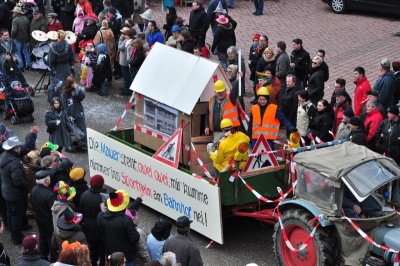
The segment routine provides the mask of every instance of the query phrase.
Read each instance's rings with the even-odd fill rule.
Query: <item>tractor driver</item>
[[[359,202],[349,189],[345,186],[344,190],[342,207],[344,212],[347,217],[352,218],[370,218],[379,217],[383,216],[382,207],[371,195],[366,198],[363,202]]]
[[[245,134],[239,131],[236,131],[234,128],[233,122],[229,119],[224,118],[220,123],[220,127],[223,132],[223,138],[220,140],[218,149],[214,152],[210,152],[210,157],[213,162],[215,177],[218,178],[220,172],[228,170],[227,164],[233,164],[236,160],[238,163],[238,168],[242,170],[247,160],[247,152],[250,142],[250,138]]]
[[[238,97],[238,89],[235,85],[230,94],[227,93],[225,83],[221,80],[217,80],[214,85],[215,95],[209,99],[208,113],[208,117],[206,126],[205,130],[205,134],[208,135],[213,131],[214,137],[213,143],[217,143],[223,135],[222,130],[220,126],[222,120],[226,118],[231,120],[233,127],[237,129],[240,125],[240,124],[236,102]]]

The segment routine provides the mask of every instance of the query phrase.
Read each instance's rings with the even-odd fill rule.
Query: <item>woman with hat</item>
[[[227,49],[232,46],[236,46],[236,38],[233,26],[232,25],[228,18],[221,14],[216,20],[217,24],[216,30],[211,49],[212,54],[218,48],[218,58],[221,65],[226,72],[227,66]]]
[[[94,39],[98,30],[97,23],[98,23],[98,19],[96,15],[93,13],[91,13],[84,16],[85,25],[83,29],[81,34],[78,34],[77,43],[80,44],[78,43],[82,40],[86,41]]]
[[[61,252],[63,242],[67,240],[69,244],[77,241],[82,244],[87,244],[86,235],[81,231],[81,226],[80,228],[79,224],[84,216],[80,213],[76,213],[72,211],[68,208],[66,208],[61,216],[57,220],[56,226],[54,230],[53,236],[51,241],[51,245],[53,252],[51,261],[55,261],[54,252],[56,250],[58,254]]]
[[[133,265],[134,258],[136,251],[135,244],[140,240],[140,236],[134,224],[130,218],[124,214],[130,199],[128,193],[124,190],[118,190],[109,194],[109,198],[107,201],[107,205],[108,211],[103,214],[100,219],[100,231],[104,238],[105,248],[105,252],[107,257],[113,253],[113,252],[120,251],[124,253],[126,258],[126,265]]]
[[[177,50],[182,50],[182,47],[181,42],[183,39],[182,35],[180,34],[181,30],[177,25],[173,25],[175,26],[172,26],[171,31],[172,35],[167,39],[166,44],[167,45],[179,49]]]

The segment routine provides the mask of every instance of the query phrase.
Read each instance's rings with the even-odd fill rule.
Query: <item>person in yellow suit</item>
[[[249,145],[250,139],[247,135],[239,131],[236,131],[233,127],[233,122],[229,119],[226,118],[221,121],[220,126],[225,136],[220,140],[218,148],[216,152],[210,152],[210,157],[213,162],[214,170],[216,179],[218,177],[220,172],[227,166],[229,162],[234,163],[234,160],[231,159],[235,157],[237,158],[239,157],[234,155],[238,152],[238,148],[240,144],[245,143]],[[242,160],[239,163],[239,169],[243,169],[247,160]],[[247,153],[247,149],[244,151],[239,150],[240,153]]]

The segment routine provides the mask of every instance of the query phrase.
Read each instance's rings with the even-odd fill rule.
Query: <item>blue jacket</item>
[[[394,96],[395,80],[395,76],[394,72],[390,71],[388,71],[379,79],[377,81],[374,85],[372,89],[373,90],[375,90],[379,92],[378,101],[386,109],[391,105],[393,105]]]
[[[147,42],[150,46],[154,45],[157,42],[164,44],[164,39],[162,34],[158,28],[154,28],[156,29],[152,32],[149,32],[147,35]]]

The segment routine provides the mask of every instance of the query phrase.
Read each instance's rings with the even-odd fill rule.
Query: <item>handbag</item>
[[[73,118],[71,117],[70,117],[72,125],[73,125],[73,131],[70,133],[71,139],[73,143],[77,143],[82,140],[85,136],[85,134],[82,130],[77,127],[75,123]]]
[[[119,62],[120,57],[120,53],[118,51],[115,57],[115,61],[118,62]]]

